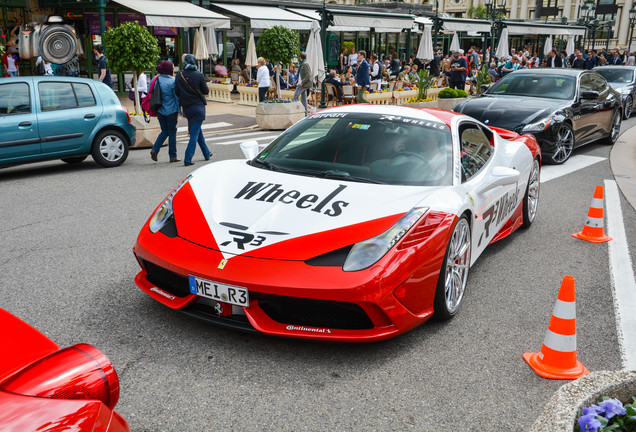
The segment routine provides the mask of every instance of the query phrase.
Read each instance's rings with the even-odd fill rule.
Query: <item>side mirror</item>
[[[599,93],[595,91],[585,91],[581,93],[581,99],[587,99],[585,100],[592,99],[596,99],[599,97]]]
[[[491,181],[481,189],[477,192],[480,194],[484,193],[495,188],[495,187],[518,183],[520,177],[520,173],[518,170],[506,167],[497,166],[499,167],[494,167],[491,173]]]
[[[490,88],[490,85],[486,84],[482,84],[480,87],[480,89],[482,94]]]
[[[251,160],[255,158],[258,154],[259,153],[259,149],[258,142],[253,140],[241,142],[240,147],[246,159]]]

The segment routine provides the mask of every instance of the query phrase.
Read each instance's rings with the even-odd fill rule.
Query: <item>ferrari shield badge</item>
[[[219,264],[217,268],[220,269],[224,269],[225,266],[227,262],[227,259],[222,259]]]

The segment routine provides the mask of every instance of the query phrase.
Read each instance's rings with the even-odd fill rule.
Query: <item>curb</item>
[[[624,370],[620,371],[601,371],[593,372],[574,381],[568,383],[559,388],[549,401],[541,414],[530,428],[528,432],[571,432],[574,426],[578,409],[588,406],[596,402],[601,395],[607,395],[612,398],[617,398],[623,401],[631,401],[631,396],[636,393],[636,370]]]

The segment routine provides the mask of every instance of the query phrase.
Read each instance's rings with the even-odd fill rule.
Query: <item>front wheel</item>
[[[619,109],[612,117],[612,122],[610,126],[610,132],[608,136],[601,142],[608,145],[613,145],[617,141],[620,134],[621,125],[622,121],[622,115]]]
[[[574,129],[567,123],[562,123],[557,133],[557,138],[553,155],[549,156],[550,161],[554,164],[562,164],[570,158],[575,144]]]
[[[455,225],[451,234],[442,266],[439,277],[434,300],[434,317],[439,320],[447,320],[453,317],[457,312],[460,306],[465,290],[469,271],[471,248],[471,232],[468,220],[466,216],[462,216]]]
[[[121,132],[113,130],[107,130],[99,133],[93,142],[92,153],[93,160],[103,167],[113,167],[121,165],[126,159],[128,155],[129,149],[128,141]]]
[[[628,96],[624,104],[624,119],[629,119],[632,113],[633,107],[633,98],[630,94],[630,96]]]
[[[540,186],[540,169],[539,160],[535,159],[532,166],[525,195],[523,201],[523,219],[522,228],[527,228],[532,224],[536,216],[538,206]]]

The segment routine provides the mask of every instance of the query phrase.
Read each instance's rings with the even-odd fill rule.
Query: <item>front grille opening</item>
[[[177,297],[185,297],[190,294],[188,277],[178,274],[163,268],[151,262],[142,259],[142,264],[146,270],[146,279],[155,286]]]
[[[360,330],[373,328],[373,324],[362,308],[357,305],[349,303],[317,300],[299,299],[274,296],[259,299],[259,305],[266,314],[273,320],[280,323],[325,328],[349,330]]]
[[[305,261],[306,264],[312,266],[342,267],[345,262],[347,257],[353,246],[354,245],[350,245],[321,255],[311,258]]]

